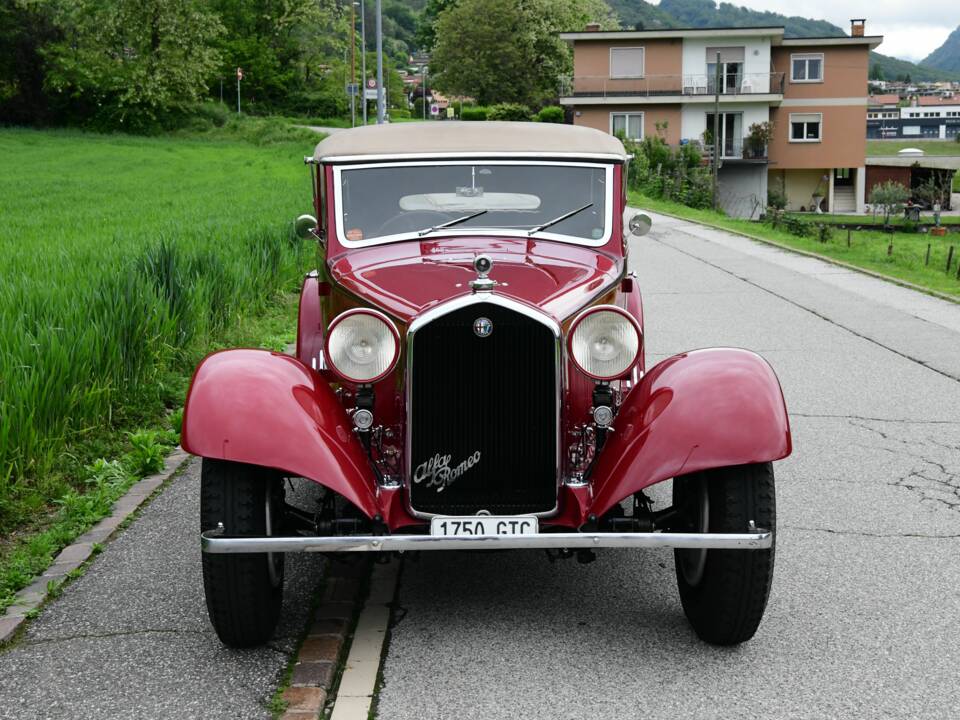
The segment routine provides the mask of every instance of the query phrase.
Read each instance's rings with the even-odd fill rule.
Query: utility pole
[[[716,212],[719,207],[718,180],[718,174],[720,158],[720,93],[721,71],[721,55],[718,51],[716,55],[715,90],[715,108],[713,124],[713,208]]]
[[[382,23],[381,0],[376,0],[376,34],[377,56],[377,124],[384,124],[385,106],[383,75]]]
[[[351,2],[351,17],[350,40],[351,70],[351,83],[352,87],[351,98],[351,127],[355,127],[356,113],[355,109],[356,97],[355,50],[356,49],[355,26],[355,11],[356,3]]]
[[[367,78],[365,61],[366,55],[365,32],[365,9],[364,0],[360,0],[361,16],[361,73],[362,79],[361,84],[363,94],[362,97],[362,106],[363,110],[362,115],[363,124],[367,125],[367,113],[366,82]]]
[[[422,80],[421,86],[422,92],[422,104],[423,120],[426,120],[426,110],[427,96],[426,77],[427,69],[426,64],[421,66]]]

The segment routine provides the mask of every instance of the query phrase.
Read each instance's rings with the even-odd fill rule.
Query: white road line
[[[390,617],[390,605],[395,595],[400,561],[395,559],[388,564],[376,564],[373,569],[369,594],[359,618],[341,680],[330,720],[367,720],[371,705]]]

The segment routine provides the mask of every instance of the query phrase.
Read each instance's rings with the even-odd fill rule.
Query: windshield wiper
[[[535,227],[528,231],[528,236],[531,236],[536,233],[565,220],[593,206],[593,203],[589,203],[570,212],[566,213],[547,222]]]
[[[489,211],[485,209],[472,214],[461,217],[436,226],[428,227],[416,233],[421,237],[435,231],[456,225],[486,213]]]

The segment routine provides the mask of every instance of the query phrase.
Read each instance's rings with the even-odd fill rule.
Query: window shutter
[[[743,63],[745,56],[745,47],[706,47],[706,62],[715,64],[718,51],[721,57],[720,61],[726,63],[731,63],[736,62]]]
[[[619,77],[642,77],[644,74],[644,48],[611,48],[610,53],[610,76],[614,78]]]

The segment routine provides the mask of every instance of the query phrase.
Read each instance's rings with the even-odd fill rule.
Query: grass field
[[[795,217],[813,222],[840,224],[847,224],[882,227],[884,223],[883,213],[879,211],[877,215],[851,215],[824,213],[820,214],[815,214],[809,213],[789,213]],[[954,215],[941,215],[941,225],[960,225],[960,216]],[[924,224],[934,224],[933,212],[925,211],[920,213],[920,222]],[[894,226],[904,225],[904,217],[902,212],[890,218],[890,224]]]
[[[867,140],[867,157],[884,156],[895,156],[901,150],[907,148],[917,148],[923,150],[926,155],[945,156],[960,156],[960,143],[949,140],[927,140],[918,139],[914,140]]]
[[[829,240],[822,242],[815,237],[798,237],[781,228],[773,228],[767,224],[731,218],[711,210],[698,210],[673,202],[648,198],[637,193],[630,193],[630,204],[635,207],[668,213],[695,221],[706,223],[839,260],[855,266],[884,274],[939,292],[960,298],[960,280],[957,276],[957,268],[960,261],[960,237],[953,233],[941,238],[920,234],[899,233],[891,234],[874,231],[851,231],[851,247],[847,247],[847,234],[845,230],[835,230]],[[955,247],[950,273],[945,271],[950,245]],[[930,244],[930,263],[926,265],[926,251]],[[890,241],[893,245],[892,253],[887,255]]]
[[[206,351],[225,343],[261,344],[263,335],[287,324],[293,335],[293,308],[281,291],[295,288],[303,270],[314,262],[313,246],[290,237],[290,220],[311,208],[309,175],[301,160],[318,136],[305,135],[302,142],[268,142],[263,148],[249,143],[100,136],[77,133],[4,130],[0,134],[4,170],[0,178],[0,505],[0,609],[18,581],[6,577],[10,558],[17,555],[21,577],[40,562],[24,545],[61,522],[56,534],[40,543],[41,554],[52,552],[134,476],[153,471],[162,460],[162,447],[176,442],[179,407],[193,366]],[[260,325],[264,316],[276,318],[272,324]]]

